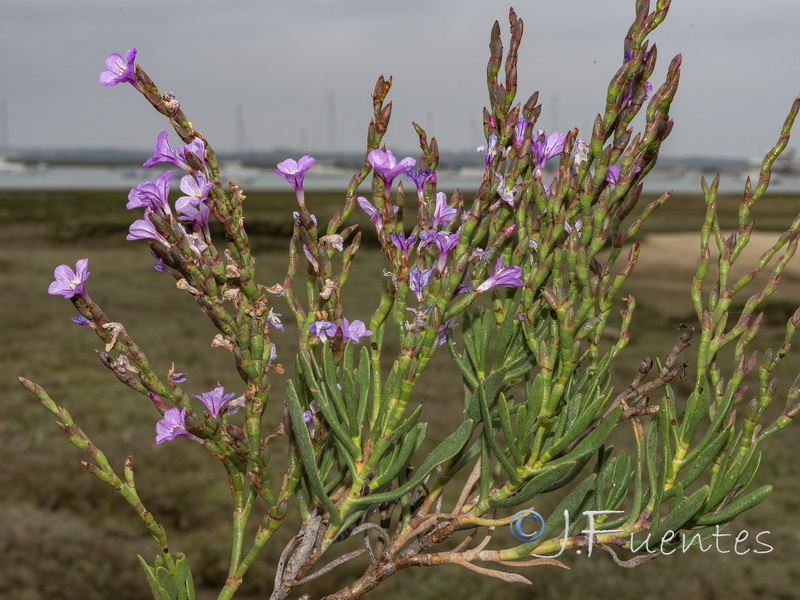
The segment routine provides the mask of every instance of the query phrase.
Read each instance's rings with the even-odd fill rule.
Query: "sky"
[[[160,0],[5,0],[0,28],[0,111],[5,106],[7,129],[2,135],[10,148],[112,148],[149,150],[166,123],[131,86],[101,87],[97,80],[108,54],[137,47],[137,61],[163,91],[173,90],[189,118],[218,151],[289,148],[301,153],[362,150],[371,113],[371,93],[378,75],[393,76],[393,116],[385,142],[389,148],[412,151],[418,146],[411,121],[416,121],[437,138],[441,149],[474,150],[482,141],[482,108],[488,101],[484,80],[491,24],[499,19],[506,41],[509,3],[492,0],[406,0],[400,3],[371,0],[266,1]],[[668,18],[649,38],[658,48],[659,64],[650,82],[660,85],[671,57],[683,54],[682,82],[671,112],[676,126],[661,151],[669,156],[757,157],[773,145],[792,100],[800,91],[800,2],[792,0],[673,0]],[[513,7],[526,26],[519,57],[519,101],[538,89],[543,108],[538,127],[548,130],[578,128],[588,136],[593,120],[604,105],[607,82],[622,62],[622,42],[633,16],[634,0],[518,0]]]

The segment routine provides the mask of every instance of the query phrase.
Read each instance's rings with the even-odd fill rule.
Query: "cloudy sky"
[[[408,0],[390,3],[377,0],[295,0],[291,2],[195,0],[68,0],[5,0],[0,25],[0,107],[4,105],[8,123],[6,138],[11,148],[72,147],[150,148],[165,123],[131,87],[102,88],[96,81],[108,54],[138,47],[137,61],[163,90],[173,90],[190,118],[218,150],[292,148],[306,152],[361,149],[371,111],[370,95],[378,74],[394,75],[392,127],[384,141],[393,148],[415,149],[412,119],[438,137],[441,148],[470,149],[481,144],[481,110],[486,102],[485,71],[490,25],[498,19],[506,33],[508,3],[491,0]],[[660,65],[651,81],[657,86],[672,55],[683,53],[682,85],[672,109],[676,125],[664,153],[755,157],[771,147],[792,100],[800,91],[800,2],[790,0],[674,0],[670,15],[651,38],[657,45]],[[544,106],[539,126],[563,131],[577,125],[585,133],[603,106],[607,81],[622,61],[622,42],[633,14],[633,0],[517,0],[514,8],[526,24],[519,62],[520,100],[539,89]],[[237,128],[237,112],[246,125]]]

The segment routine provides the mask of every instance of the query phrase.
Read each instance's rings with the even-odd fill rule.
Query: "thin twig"
[[[296,585],[303,584],[316,578],[330,571],[336,567],[363,554],[366,550],[360,549],[344,555],[332,561],[314,573],[296,582]]]

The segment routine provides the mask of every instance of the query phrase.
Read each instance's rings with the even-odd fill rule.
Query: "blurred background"
[[[190,374],[192,394],[209,390],[219,381],[240,393],[231,360],[209,345],[215,331],[168,276],[154,274],[147,246],[123,239],[134,216],[124,209],[128,189],[157,173],[141,168],[165,123],[129,85],[106,89],[96,84],[107,54],[137,46],[139,63],[163,90],[174,90],[188,116],[220,153],[224,178],[237,180],[249,196],[245,208],[262,284],[283,281],[294,199],[284,181],[267,170],[282,159],[311,153],[320,159],[307,178],[309,208],[323,221],[343,202],[345,185],[362,158],[374,82],[379,74],[394,75],[392,124],[384,141],[398,156],[417,155],[412,119],[438,138],[442,153],[439,189],[470,194],[480,182],[485,72],[490,25],[497,19],[506,31],[507,4],[409,1],[397,6],[364,1],[267,3],[246,0],[229,6],[145,0],[135,3],[45,0],[5,6],[0,34],[0,271],[4,285],[0,314],[0,440],[0,596],[23,599],[130,599],[148,597],[136,553],[151,561],[156,549],[130,508],[80,467],[79,455],[15,379],[20,374],[40,382],[118,466],[132,453],[142,500],[170,532],[173,549],[186,552],[203,598],[212,598],[225,579],[229,539],[229,502],[222,470],[186,440],[154,446],[155,412],[150,403],[119,384],[95,357],[100,345],[93,333],[71,323],[72,305],[46,293],[55,266],[90,257],[89,292],[114,321],[123,322],[161,374],[172,363]],[[642,257],[626,290],[638,299],[631,340],[614,374],[615,388],[626,387],[644,356],[665,358],[677,336],[675,325],[695,321],[687,290],[697,264],[699,230],[704,208],[698,179],[722,172],[722,227],[732,227],[745,178],[757,172],[761,156],[773,145],[790,103],[800,89],[800,64],[787,59],[800,51],[800,4],[709,0],[703,3],[678,3],[655,35],[661,64],[651,80],[657,87],[673,54],[683,53],[682,83],[672,112],[676,125],[645,191],[646,200],[673,188],[677,194],[642,228]],[[525,570],[534,588],[498,583],[452,567],[410,570],[391,578],[373,593],[392,597],[532,598],[573,597],[661,598],[679,591],[691,598],[794,598],[800,567],[793,552],[798,547],[799,435],[790,426],[768,445],[755,485],[775,484],[775,494],[738,520],[728,531],[768,532],[772,553],[746,556],[694,549],[628,571],[615,566],[607,555],[571,556],[569,572],[547,567]],[[622,62],[622,41],[634,11],[630,0],[540,2],[515,6],[527,26],[520,53],[520,101],[538,88],[543,107],[541,128],[587,130],[604,104],[607,81]],[[753,262],[800,211],[800,167],[792,141],[773,178],[771,192],[754,211],[758,231],[741,262]],[[431,400],[423,410],[434,439],[445,437],[459,408],[458,377],[441,354],[421,388]],[[384,259],[367,235],[344,298],[358,319],[369,315],[378,296]],[[774,344],[800,299],[800,266],[789,265],[781,289],[771,299],[760,346]],[[247,579],[243,599],[268,596],[275,558],[293,531],[290,523]],[[303,588],[316,597],[348,583],[356,566],[341,568]],[[289,363],[296,349],[296,331],[275,335],[280,360]],[[782,385],[787,389],[800,367],[797,356],[783,364]],[[274,385],[273,406],[281,407],[283,380]]]

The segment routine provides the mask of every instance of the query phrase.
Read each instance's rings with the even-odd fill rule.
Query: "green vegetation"
[[[16,383],[17,374],[41,381],[118,467],[129,454],[139,467],[137,481],[144,502],[171,532],[172,543],[191,556],[195,583],[217,588],[227,573],[228,497],[208,458],[181,441],[156,447],[154,425],[159,415],[142,397],[119,385],[95,356],[96,336],[72,323],[73,307],[46,294],[54,266],[91,255],[90,293],[114,321],[124,322],[159,371],[165,374],[174,359],[178,371],[189,371],[197,394],[220,382],[235,389],[237,377],[222,350],[210,347],[215,330],[167,276],[152,273],[152,262],[142,243],[123,240],[134,215],[125,209],[124,192],[48,193],[3,191],[0,196],[0,269],[5,287],[0,312],[3,336],[0,417],[0,490],[0,596],[22,599],[139,599],[148,595],[135,555],[152,555],[152,543],[135,515],[105,486],[81,470],[78,453],[67,446],[56,427],[48,424],[37,402]],[[411,584],[417,597],[488,598],[501,595],[508,599],[595,597],[640,598],[637,582],[647,581],[651,598],[664,597],[678,589],[686,598],[794,598],[800,567],[795,555],[800,487],[795,456],[800,448],[797,434],[787,433],[780,444],[768,445],[756,485],[774,483],[776,490],[768,500],[739,519],[729,533],[770,531],[771,554],[740,556],[695,550],[659,559],[634,571],[620,569],[604,554],[567,559],[573,573],[542,567],[527,572],[535,588],[498,583],[455,568],[407,571],[382,584],[380,594],[388,598],[406,598]],[[644,356],[664,358],[678,334],[672,329],[694,318],[687,292],[695,265],[681,263],[679,255],[697,253],[697,243],[687,236],[650,264],[647,244],[627,290],[637,298],[631,342],[613,374],[615,389],[627,386]],[[257,254],[260,282],[269,285],[284,280],[287,237],[296,205],[292,193],[251,193],[246,204],[248,232]],[[460,411],[459,377],[443,354],[419,387],[430,399],[425,408],[431,431],[447,431],[453,411]],[[358,318],[376,302],[384,258],[366,239],[344,301]],[[698,232],[706,208],[699,197],[673,197],[642,231],[647,241],[660,233]],[[770,196],[761,201],[755,214],[759,231],[783,230],[798,211],[800,197]],[[263,598],[272,587],[274,559],[294,528],[282,528],[267,560],[257,562],[241,597]],[[782,321],[796,309],[800,279],[788,273],[783,291],[770,302],[774,336],[782,336]],[[333,214],[341,194],[307,193],[307,204],[323,223]],[[308,585],[309,594],[342,586],[348,566]],[[295,355],[297,333],[288,330],[275,336],[279,360]],[[719,198],[722,226],[733,225],[738,198]],[[781,373],[784,382],[793,380],[799,368],[796,357]],[[271,402],[281,403],[283,385],[275,385]],[[732,550],[732,542],[720,541],[722,550]],[[537,507],[545,516],[554,507]]]

